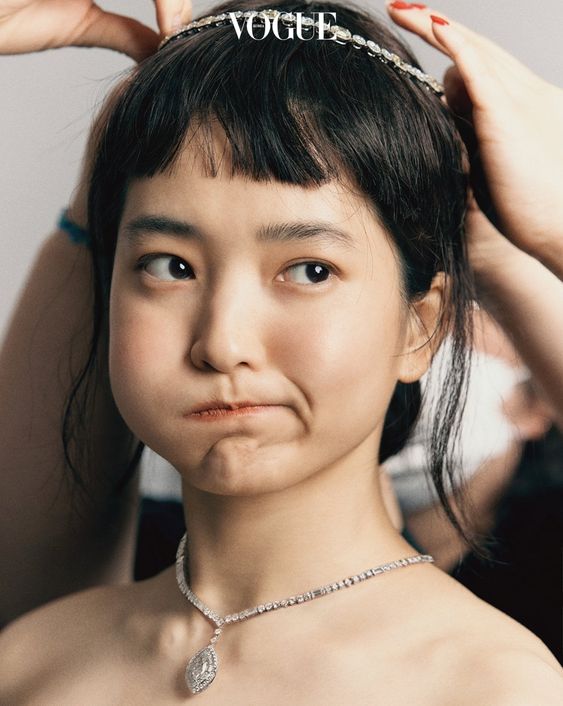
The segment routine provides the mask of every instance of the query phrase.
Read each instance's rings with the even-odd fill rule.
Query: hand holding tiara
[[[490,40],[433,10],[417,4],[393,1],[387,5],[391,17],[398,25],[418,35],[455,61],[444,76],[445,98],[458,117],[458,125],[467,145],[471,162],[472,186],[478,204],[492,219],[498,229],[516,246],[541,261],[563,279],[563,142],[561,130],[563,123],[563,91],[535,74],[514,57]],[[473,201],[468,224],[485,231],[484,216]],[[497,247],[490,247],[489,252],[507,253],[511,248],[503,248],[499,239]],[[495,232],[488,223],[485,230],[490,234]],[[470,242],[477,239],[475,234],[468,233]],[[487,196],[494,210],[489,214]]]
[[[0,0],[0,54],[20,54],[67,46],[103,47],[123,53],[139,61],[156,51],[159,39],[157,32],[131,17],[105,11],[91,0],[78,0],[56,3],[46,0]],[[157,24],[162,35],[172,30],[174,25],[190,21],[192,9],[190,0],[155,0]]]

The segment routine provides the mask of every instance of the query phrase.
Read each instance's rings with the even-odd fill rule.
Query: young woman
[[[561,676],[555,659],[534,635],[485,604],[425,560],[366,577],[366,570],[417,554],[387,520],[377,477],[379,463],[399,448],[417,413],[416,385],[447,330],[454,338],[453,359],[436,417],[432,473],[441,493],[448,473],[447,437],[456,420],[463,386],[472,289],[464,243],[466,188],[462,144],[445,103],[422,83],[360,50],[327,42],[238,39],[230,24],[172,41],[145,61],[114,95],[99,132],[90,188],[88,222],[92,246],[96,316],[92,352],[79,383],[92,379],[96,361],[107,355],[113,397],[132,435],[167,458],[182,476],[188,541],[180,578],[220,616],[280,600],[361,574],[366,578],[313,600],[265,611],[216,633],[219,672],[197,698],[202,703],[342,703],[493,704],[556,703],[561,695]],[[14,623],[2,636],[2,699],[9,703],[181,703],[191,696],[184,678],[187,661],[212,640],[214,625],[181,594],[172,569],[140,584],[94,589],[54,603]],[[400,55],[412,66],[416,60],[383,25],[349,5],[321,4],[316,9],[336,12],[338,24]],[[84,442],[77,432],[69,446],[69,459]],[[281,9],[307,12],[311,7],[282,3]]]

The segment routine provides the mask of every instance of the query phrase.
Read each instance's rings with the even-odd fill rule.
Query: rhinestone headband
[[[426,89],[430,89],[440,96],[444,94],[444,87],[433,77],[406,62],[397,55],[380,46],[373,41],[356,34],[341,26],[322,23],[324,32],[328,39],[332,36],[332,41],[344,45],[349,44],[354,48],[360,50],[365,49],[370,56],[376,57],[382,62],[390,66],[400,74],[413,77]],[[164,38],[159,45],[159,50],[168,44],[181,38],[189,37],[207,28],[233,24],[233,19],[246,21],[252,18],[252,22],[257,21],[265,24],[266,20],[275,21],[278,17],[280,22],[287,27],[295,27],[298,22],[298,16],[290,12],[283,12],[273,9],[260,10],[238,11],[207,16],[183,26]],[[311,17],[301,16],[301,26],[316,31],[320,29],[320,23]]]

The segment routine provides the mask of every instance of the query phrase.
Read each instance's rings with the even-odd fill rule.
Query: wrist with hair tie
[[[69,207],[65,207],[60,213],[57,223],[57,227],[68,235],[70,240],[74,243],[83,245],[90,246],[90,235],[89,231],[83,228],[69,218]]]

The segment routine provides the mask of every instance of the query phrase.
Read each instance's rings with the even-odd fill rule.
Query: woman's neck
[[[391,524],[382,500],[378,468],[337,464],[310,477],[306,481],[278,492],[249,497],[212,495],[184,485],[184,503],[188,539],[187,550],[191,589],[207,604],[222,615],[286,597],[344,578],[380,564],[415,553]]]

